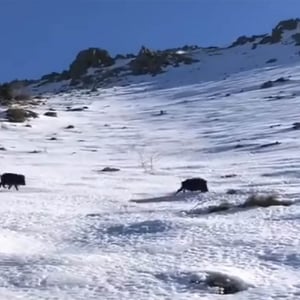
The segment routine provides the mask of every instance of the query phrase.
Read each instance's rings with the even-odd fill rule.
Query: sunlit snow
[[[300,130],[292,130],[293,122],[300,122],[300,66],[295,56],[286,58],[279,48],[274,52],[271,47],[260,50],[258,68],[249,61],[234,60],[234,49],[229,50],[231,56],[214,56],[214,65],[201,61],[195,65],[172,69],[168,73],[154,77],[129,78],[129,85],[100,90],[90,94],[80,91],[49,96],[45,106],[33,107],[41,116],[29,122],[32,126],[2,122],[0,146],[7,150],[1,152],[1,173],[10,172],[23,173],[28,183],[18,191],[1,189],[0,224],[0,299],[199,299],[298,299],[300,295],[300,256],[299,252],[300,210],[298,205],[300,177]],[[281,199],[296,201],[294,205],[287,207],[258,208],[235,212],[193,216],[184,213],[196,206],[203,207],[225,201],[234,203],[244,201],[252,192],[269,193],[276,192]],[[206,289],[190,288],[186,282],[206,272],[222,272],[240,279],[250,287],[239,293],[223,296]],[[199,176],[208,180],[209,194],[186,193],[182,196],[171,196],[179,187],[183,179]],[[290,80],[267,89],[260,89],[261,83],[282,77]],[[138,203],[129,200],[151,198],[169,196],[170,201]],[[276,56],[277,51],[280,55],[277,65],[262,67],[266,60]],[[58,118],[53,118],[42,115],[50,108],[57,109]],[[86,111],[67,112],[66,106],[78,107],[89,106]],[[106,166],[120,168],[119,172],[100,172]],[[225,193],[229,189],[237,189],[239,193],[232,195]],[[239,70],[238,66],[244,63],[245,70]],[[69,125],[74,125],[73,129],[64,129]]]

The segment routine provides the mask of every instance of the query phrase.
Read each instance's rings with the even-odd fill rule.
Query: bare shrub
[[[6,118],[7,118],[9,122],[14,122],[18,123],[20,122],[24,122],[29,118],[34,118],[38,117],[37,113],[34,112],[29,110],[26,110],[22,108],[8,108],[10,109],[6,110]]]
[[[158,161],[159,157],[159,154],[155,152],[150,152],[146,153],[144,148],[140,149],[136,149],[139,159],[139,163],[141,167],[145,172],[146,173],[153,174],[155,170],[154,164]]]
[[[208,207],[207,212],[208,213],[212,213],[225,211],[233,207],[232,206],[230,203],[224,202],[219,205],[211,206]]]
[[[27,100],[31,100],[32,98],[30,90],[21,82],[10,83],[10,90],[11,96],[14,100],[19,101]]]
[[[195,207],[190,210],[185,212],[186,215],[204,215],[208,214],[225,212],[228,213],[233,213],[249,209],[253,209],[261,207],[266,208],[272,206],[290,206],[295,202],[284,200],[279,200],[277,195],[273,194],[266,195],[258,194],[251,194],[245,201],[240,204],[236,204],[227,202],[223,202],[219,204],[209,206],[205,208],[196,208],[200,205],[197,203]]]
[[[254,194],[250,196],[249,196],[244,203],[239,206],[239,207],[243,208],[260,207],[279,206],[287,206],[292,205],[292,202],[290,201],[284,201],[278,200],[277,194],[276,196],[275,194],[265,195]]]
[[[8,105],[15,101],[19,101],[30,100],[32,99],[30,90],[29,89],[22,81],[14,81],[10,83],[5,83],[1,85],[0,86],[0,103],[3,105]]]

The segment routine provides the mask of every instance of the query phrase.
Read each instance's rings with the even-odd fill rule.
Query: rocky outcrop
[[[279,22],[277,26],[272,30],[272,34],[269,36],[267,36],[260,41],[260,44],[274,44],[280,42],[282,38],[282,35],[284,31],[288,31],[295,30],[300,23],[300,19],[296,18],[298,19],[292,19],[286,20]]]
[[[259,40],[260,39],[262,39],[268,35],[266,34],[262,35],[254,35],[250,37],[245,36],[241,36],[237,38],[237,40],[232,43],[229,47],[230,48],[238,46],[240,46],[244,45],[248,43],[253,43]]]
[[[292,35],[293,40],[294,38],[295,44],[296,46],[300,46],[300,33],[295,33],[297,34]]]
[[[69,68],[69,75],[71,79],[77,79],[81,76],[86,73],[89,68],[93,68],[106,67],[113,65],[115,61],[114,60],[106,50],[98,48],[90,48],[79,52],[75,59],[71,64]]]
[[[68,71],[66,70],[61,73],[55,72],[50,73],[43,76],[41,78],[42,81],[53,82],[57,82],[62,80],[66,80],[70,79],[70,75]]]
[[[190,57],[185,54],[180,54],[176,52],[168,51],[153,51],[143,46],[139,52],[136,58],[131,61],[129,65],[131,69],[133,75],[140,75],[147,74],[156,75],[163,72],[165,67],[172,65],[173,66],[177,66],[181,63],[188,64],[199,61]]]
[[[218,55],[222,55],[224,48],[212,47],[200,47],[196,45],[184,45],[186,46],[170,48],[162,51],[154,51],[144,47],[136,54],[118,54],[112,57],[107,50],[99,48],[89,48],[79,52],[74,60],[70,65],[68,69],[60,73],[54,72],[44,75],[39,80],[27,81],[17,81],[17,89],[12,87],[12,83],[7,83],[0,85],[0,105],[10,105],[14,103],[20,103],[27,99],[31,98],[26,89],[27,85],[31,85],[29,91],[33,93],[33,101],[38,93],[44,94],[48,92],[57,93],[78,89],[85,89],[96,92],[98,88],[112,87],[118,85],[125,86],[131,82],[130,75],[140,75],[149,74],[153,76],[164,72],[173,67],[178,67],[182,64],[191,64],[198,61],[194,57],[203,57],[205,61],[205,55],[211,56]],[[240,49],[242,55],[246,55],[248,47],[253,50],[265,44],[273,44],[279,42],[285,44],[297,45],[300,46],[300,19],[292,19],[279,22],[277,26],[273,29],[271,34],[253,35],[249,37],[245,36],[241,36],[228,47],[229,48],[247,45],[246,49]],[[265,64],[271,64],[276,63],[278,58],[274,57],[266,59]],[[270,81],[262,85],[261,88],[268,88],[272,86],[274,82]],[[224,80],[229,76],[224,72]],[[197,70],[202,68],[197,66]],[[241,66],[240,71],[244,70]],[[18,86],[19,83],[25,84]],[[58,84],[51,84],[49,83],[60,83]],[[27,101],[26,104],[32,104]],[[255,67],[259,67],[258,63]]]
[[[252,43],[252,49],[255,49],[258,45],[279,43],[282,39],[282,35],[285,31],[289,31],[297,29],[298,24],[300,24],[300,19],[296,18],[298,19],[291,19],[282,21],[277,24],[270,35],[268,34],[258,35],[254,35],[250,37],[245,36],[241,36],[234,42],[228,47],[230,48],[244,45],[248,43]],[[300,45],[300,32],[299,34],[295,34],[293,37],[296,42],[296,45]]]

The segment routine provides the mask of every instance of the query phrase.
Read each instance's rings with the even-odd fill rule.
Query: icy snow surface
[[[149,83],[135,84],[98,91],[89,95],[81,91],[51,97],[46,105],[32,109],[40,113],[40,118],[30,121],[31,129],[21,124],[1,123],[1,145],[8,151],[1,151],[1,172],[18,172],[26,175],[27,185],[18,191],[1,189],[0,224],[0,299],[152,299],[300,299],[300,271],[299,234],[300,230],[298,198],[300,177],[299,130],[292,130],[292,124],[300,120],[300,64],[248,71],[230,76],[223,80],[199,83],[181,84],[173,78],[163,77],[159,89]],[[282,199],[296,201],[291,207],[258,208],[231,213],[191,216],[184,213],[195,206],[202,207],[223,202],[242,202],[251,192],[278,192]],[[239,278],[251,286],[246,291],[224,296],[205,289],[190,288],[183,281],[205,271],[220,272]],[[179,187],[182,179],[199,175],[208,180],[209,193],[171,197],[174,201],[138,204],[129,200],[156,197],[173,194]],[[291,80],[267,89],[258,89],[265,80],[274,80],[283,76]],[[51,107],[57,110],[58,118],[47,117],[42,114]],[[88,110],[72,112],[65,110],[67,106],[77,107],[88,106]],[[119,172],[104,173],[100,170],[107,166],[120,168]],[[233,188],[241,192],[235,195],[227,195],[226,191]],[[229,174],[236,174],[235,178],[223,178]],[[276,142],[281,143],[265,147],[260,146]],[[74,125],[74,129],[64,129],[69,125]],[[167,114],[159,115],[160,110],[164,110]]]

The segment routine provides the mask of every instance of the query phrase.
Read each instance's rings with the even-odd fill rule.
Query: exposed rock
[[[235,174],[228,174],[220,176],[222,178],[230,178],[237,177],[237,175]]]
[[[90,213],[85,216],[87,217],[101,217],[101,214],[99,213]]]
[[[32,154],[37,154],[43,152],[39,150],[32,150],[34,151],[30,151],[27,153]]]
[[[84,74],[85,74],[88,69],[92,67],[94,68],[110,66],[114,64],[114,60],[109,54],[106,50],[98,48],[90,48],[79,52],[75,59],[70,66],[69,71],[70,77],[73,79],[77,79]]]
[[[282,125],[280,124],[273,124],[275,125],[270,125],[270,128],[280,127]],[[299,124],[299,130],[300,128],[300,122]]]
[[[69,125],[64,128],[66,129],[74,129],[75,128],[74,125]]]
[[[199,300],[204,293],[217,294],[225,295],[226,294],[233,294],[244,291],[253,286],[252,284],[247,283],[243,280],[235,276],[215,271],[211,271],[205,270],[196,272],[198,273],[190,272],[161,273],[155,275],[158,279],[163,281],[170,286],[175,287],[173,286],[179,285],[185,289],[183,290],[189,290],[193,292],[193,294],[201,290],[201,295],[199,292]]]
[[[248,145],[238,144],[234,146],[234,149],[238,149],[246,147]]]
[[[295,30],[297,27],[300,21],[300,19],[296,18],[298,19],[292,19],[286,20],[279,22],[277,26],[272,30],[272,34],[265,37],[260,41],[260,44],[272,44],[280,42],[282,38],[282,35],[284,31],[288,31]]]
[[[296,19],[291,19],[280,21],[277,26],[276,26],[274,30],[282,31],[286,30],[291,31],[291,30],[295,30],[300,22],[300,19],[298,18],[294,18]]]
[[[157,113],[151,114],[154,116],[162,116],[167,114],[167,112],[163,110],[161,110]]]
[[[260,87],[260,89],[264,89],[273,87],[273,82],[271,81],[266,81],[268,82],[264,82]]]
[[[50,117],[57,117],[57,112],[53,111],[47,111],[49,112],[45,112],[44,115]]]
[[[54,72],[42,76],[40,80],[30,80],[16,81],[0,85],[0,104],[7,105],[19,101],[30,100],[31,96],[27,90],[28,84],[34,83],[33,90],[37,93],[39,86],[46,85],[51,82],[57,82],[66,81],[52,88],[55,93],[68,91],[74,89],[88,89],[95,92],[97,88],[110,87],[115,85],[126,86],[129,84],[129,80],[126,76],[130,74],[136,75],[149,74],[153,76],[165,72],[167,67],[178,67],[182,64],[191,64],[197,61],[191,56],[191,52],[196,49],[200,49],[209,56],[216,55],[222,55],[224,48],[208,47],[203,48],[196,45],[186,45],[184,46],[155,52],[143,46],[137,55],[131,54],[118,54],[113,58],[106,50],[99,48],[89,48],[79,52],[74,60],[70,65],[68,69],[60,73]],[[273,29],[271,34],[253,35],[249,37],[245,36],[241,36],[228,47],[247,45],[246,49],[254,49],[263,44],[271,44],[286,41],[282,39],[287,37],[287,42],[291,42],[300,45],[300,33],[292,32],[300,25],[300,19],[292,19],[279,22],[277,26]],[[266,60],[266,64],[272,64],[276,62],[277,58],[271,58]],[[123,63],[113,66],[116,60],[128,60]],[[261,88],[271,87],[273,82],[269,82]],[[249,54],[248,50],[242,54]],[[32,106],[39,104],[32,102]],[[18,88],[12,90],[13,86]],[[46,88],[52,89],[51,86]]]
[[[286,98],[285,96],[281,96],[278,95],[274,96],[270,96],[264,97],[264,99],[268,99],[269,101],[280,100]]]
[[[106,167],[102,169],[101,172],[115,172],[120,171],[120,169],[111,167]]]
[[[277,83],[281,83],[289,81],[289,79],[282,77],[281,77],[277,79],[273,82]]]
[[[259,146],[259,148],[264,148],[273,146],[278,145],[282,144],[281,143],[277,141],[275,142],[264,144]]]
[[[250,37],[245,36],[241,36],[237,38],[237,40],[232,43],[229,47],[230,48],[238,46],[240,46],[244,45],[248,43],[252,43],[261,38],[263,38],[267,36],[267,34],[263,34],[265,35],[254,35]]]
[[[250,48],[253,50],[257,48],[257,43],[253,43],[252,47]]]
[[[177,51],[181,50],[186,51],[190,51],[195,50],[200,48],[199,46],[195,45],[185,45],[181,48],[174,49]]]
[[[162,73],[164,68],[170,65],[175,65],[180,63],[189,64],[198,61],[194,59],[183,54],[179,54],[175,52],[163,51],[153,51],[143,46],[139,52],[136,58],[131,61],[129,65],[131,69],[133,75],[151,74],[154,75]]]
[[[300,128],[300,122],[296,122],[292,124],[294,125],[293,126],[292,129],[297,130],[299,130]]]
[[[267,59],[266,64],[274,63],[278,60],[275,58],[273,58],[268,60]]]
[[[98,92],[96,91],[98,90],[96,86],[93,86],[90,91],[90,93]]]
[[[263,83],[260,87],[261,89],[265,89],[268,88],[273,87],[274,83],[284,83],[288,81],[289,81],[289,79],[282,77],[280,77],[273,81],[267,81]]]
[[[61,73],[55,72],[53,72],[49,74],[47,74],[41,77],[42,82],[43,81],[52,82],[57,82],[63,80],[69,79],[70,76],[68,71],[65,71]]]
[[[210,287],[214,287],[218,288],[219,295],[220,294],[234,294],[245,290],[248,288],[248,284],[247,284],[240,279],[236,277],[230,276],[229,275],[217,272],[208,272],[206,278],[205,283]]]
[[[121,54],[117,54],[114,59],[116,60],[121,59],[126,59],[126,56]]]
[[[300,33],[297,33],[292,36],[292,37],[295,41],[296,44],[294,45],[299,46],[300,46]]]
[[[124,56],[128,59],[132,59],[136,57],[137,56],[131,53],[128,54],[127,54]]]
[[[84,107],[77,107],[75,108],[67,107],[67,111],[75,112],[78,111],[83,111],[89,108],[86,106],[82,106]]]
[[[30,110],[28,110],[21,108],[9,108],[9,109],[5,111],[6,118],[7,118],[9,122],[17,122],[17,123],[21,122],[25,122],[27,119],[32,118],[37,118],[38,116],[38,114]]]
[[[230,195],[234,195],[238,193],[238,191],[234,189],[228,189],[226,192],[226,194]]]

